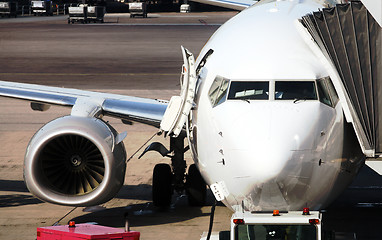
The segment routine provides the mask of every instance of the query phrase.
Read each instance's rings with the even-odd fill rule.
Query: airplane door
[[[160,125],[160,129],[170,136],[177,137],[180,133],[184,126],[185,122],[186,122],[192,107],[194,103],[195,90],[196,86],[196,77],[195,62],[193,54],[186,49],[183,46],[181,46],[184,63],[182,67],[181,80],[181,91],[180,96],[173,96],[166,110]]]

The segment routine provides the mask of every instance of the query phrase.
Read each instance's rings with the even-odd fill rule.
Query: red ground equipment
[[[37,228],[37,240],[58,240],[56,239],[65,240],[83,240],[87,239],[92,240],[110,240],[114,239],[127,240],[139,240],[140,232],[130,231],[126,232],[122,229],[89,224],[75,224],[71,223],[70,225],[54,226]]]

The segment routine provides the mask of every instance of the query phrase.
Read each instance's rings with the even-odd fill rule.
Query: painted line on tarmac
[[[382,190],[382,186],[351,186],[347,188],[350,189],[364,190],[377,189]]]
[[[382,203],[357,203],[356,205],[357,207],[366,208],[375,208],[379,207],[378,208],[382,207]]]

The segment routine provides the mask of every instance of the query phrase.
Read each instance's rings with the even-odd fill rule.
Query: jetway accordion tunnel
[[[382,153],[382,42],[381,27],[361,1],[353,1],[346,4],[338,4],[332,8],[326,8],[303,17],[301,22],[307,29],[317,44],[324,53],[329,56],[337,71],[345,88],[346,94],[349,96],[350,102],[358,118],[365,137],[365,141],[376,154]]]

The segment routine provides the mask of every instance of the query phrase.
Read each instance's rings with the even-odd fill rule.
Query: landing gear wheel
[[[152,189],[152,194],[153,202],[154,206],[161,207],[166,207],[170,206],[173,191],[172,186],[172,173],[170,165],[166,164],[157,164],[154,168],[153,174]]]
[[[188,174],[186,177],[186,190],[188,198],[189,205],[192,206],[204,206],[206,199],[206,184],[195,164],[193,164],[189,166]]]

